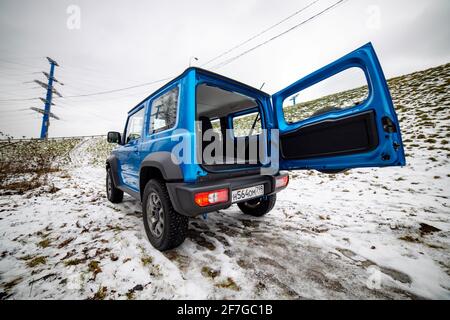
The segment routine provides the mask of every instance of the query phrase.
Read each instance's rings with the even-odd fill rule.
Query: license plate
[[[251,187],[232,191],[232,201],[233,203],[242,201],[259,197],[264,195],[264,185],[259,185],[257,186]]]

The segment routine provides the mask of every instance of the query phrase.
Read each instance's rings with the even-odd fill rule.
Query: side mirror
[[[108,132],[107,137],[107,141],[108,143],[112,143],[121,144],[121,134],[118,132]]]

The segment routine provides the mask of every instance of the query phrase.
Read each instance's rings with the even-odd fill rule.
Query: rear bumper
[[[286,186],[279,188],[275,188],[275,179],[287,175],[283,173],[275,176],[267,176],[257,175],[226,179],[197,183],[166,183],[167,187],[172,204],[175,210],[180,214],[192,217],[205,213],[211,212],[230,207],[232,205],[231,196],[232,191],[259,185],[264,185],[264,196],[275,194],[286,188]],[[194,200],[195,193],[205,192],[218,189],[228,189],[229,191],[228,202],[218,204],[205,207],[201,207],[196,204]]]

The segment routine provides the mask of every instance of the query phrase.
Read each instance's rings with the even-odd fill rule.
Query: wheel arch
[[[119,170],[118,160],[116,156],[115,155],[111,155],[107,158],[105,166],[107,170],[110,169],[111,169],[112,176],[115,186],[119,186],[120,185]]]
[[[139,187],[141,199],[142,200],[144,190],[147,183],[150,179],[157,179],[166,181],[183,181],[183,176],[182,171],[179,165],[174,163],[172,160],[170,152],[154,152],[145,157],[141,164],[140,168],[139,177]]]

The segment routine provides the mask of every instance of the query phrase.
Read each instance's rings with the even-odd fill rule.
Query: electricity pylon
[[[35,108],[35,107],[30,108],[30,109],[39,113],[43,114],[41,131],[40,138],[43,139],[48,139],[48,131],[50,123],[50,117],[59,120],[57,116],[51,112],[51,106],[55,104],[52,101],[53,92],[60,97],[62,96],[53,86],[53,82],[63,84],[54,78],[54,72],[55,66],[59,66],[57,62],[50,58],[46,57],[50,64],[50,73],[43,72],[48,79],[48,84],[38,80],[33,81],[38,84],[47,90],[46,99],[40,98],[45,104],[44,109]]]

